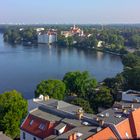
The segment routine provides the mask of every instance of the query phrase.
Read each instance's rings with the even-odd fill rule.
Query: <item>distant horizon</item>
[[[42,24],[131,24],[140,23],[140,10],[139,6],[140,4],[140,0],[85,0],[72,0],[68,1],[64,0],[14,0],[5,0],[0,2],[0,24],[4,24],[3,23],[7,24],[11,23],[14,24],[18,23],[31,24],[37,24],[35,23]]]
[[[140,23],[140,22],[138,23],[0,23],[0,25],[139,25]]]

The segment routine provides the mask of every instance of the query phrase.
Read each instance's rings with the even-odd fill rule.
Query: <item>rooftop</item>
[[[4,133],[0,131],[0,140],[12,140],[12,139],[4,134],[2,134]]]
[[[30,133],[37,134],[41,134],[39,136],[43,135],[43,138],[46,139],[67,140],[70,135],[76,134],[76,137],[78,137],[83,140],[84,139],[91,140],[95,139],[100,140],[103,135],[105,139],[116,139],[120,138],[125,139],[129,137],[130,138],[138,138],[139,135],[140,137],[140,118],[139,120],[140,112],[140,103],[138,102],[123,101],[119,102],[115,102],[111,109],[110,108],[96,115],[84,113],[82,118],[78,119],[76,116],[77,111],[82,108],[81,107],[70,104],[63,101],[59,101],[54,99],[51,99],[47,100],[38,100],[34,102],[30,100],[29,101],[29,110],[33,109],[28,116],[29,120],[27,119],[22,127],[20,128]],[[47,126],[43,129],[46,131],[40,131],[39,126],[43,123]],[[56,134],[54,130],[58,131],[59,132],[60,130],[61,128],[61,134]],[[32,128],[30,127],[33,122],[35,126]],[[52,125],[51,130],[49,126],[49,125]],[[36,128],[37,129],[37,133],[36,133],[35,129]],[[31,121],[34,120],[34,122]],[[25,124],[26,127],[24,127]]]
[[[56,115],[51,114],[47,112],[44,108],[39,107],[39,109],[35,109],[37,110],[31,112],[30,114],[32,115],[40,118],[48,121],[60,121],[62,118]]]

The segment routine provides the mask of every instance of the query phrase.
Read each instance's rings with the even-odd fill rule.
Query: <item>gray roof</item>
[[[60,100],[59,102],[59,100],[51,99],[47,101],[40,101],[37,103],[44,105],[54,108],[61,110],[66,111],[74,112],[77,111],[78,108],[82,108],[81,107],[74,105],[68,103]]]
[[[96,133],[97,131],[97,127],[91,126],[78,126],[80,127],[75,127],[75,128],[59,136],[54,139],[57,140],[67,140],[70,135],[76,132],[79,133],[80,133],[83,135],[79,138],[83,140]]]
[[[123,102],[122,102],[117,102],[117,104],[121,106],[128,111],[125,113],[123,113],[123,109],[119,108],[116,108],[114,103],[114,107],[113,107],[102,112],[98,114],[97,113],[97,117],[94,117],[94,119],[95,121],[98,116],[99,120],[103,120],[106,124],[111,124],[109,123],[114,124],[115,124],[115,125],[119,123],[125,119],[128,118],[129,114],[134,110],[131,108],[132,103],[134,107],[134,108],[138,108],[140,107],[140,103]],[[106,116],[107,113],[109,116]]]
[[[56,115],[51,114],[46,111],[46,110],[42,108],[38,108],[40,109],[37,109],[29,113],[32,114],[34,116],[38,117],[45,120],[52,121],[60,121],[62,118]]]
[[[60,123],[53,129],[58,130],[59,130],[64,127],[66,126],[66,124],[62,122]]]
[[[65,118],[61,121],[63,122],[70,125],[77,127],[77,126],[81,126],[81,123],[82,121],[74,119],[71,119]]]

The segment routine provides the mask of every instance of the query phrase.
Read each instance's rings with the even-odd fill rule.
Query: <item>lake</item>
[[[0,93],[10,90],[15,89],[22,92],[23,96],[28,99],[34,97],[34,91],[37,85],[41,80],[52,79],[62,79],[65,73],[70,71],[74,71],[78,70],[83,71],[88,70],[92,77],[95,77],[98,81],[102,81],[104,79],[108,77],[114,77],[117,73],[122,72],[123,68],[122,62],[120,57],[118,56],[100,52],[96,52],[92,50],[88,50],[76,48],[71,48],[42,45],[37,46],[33,46],[11,45],[3,42],[3,36],[4,35],[0,34]]]

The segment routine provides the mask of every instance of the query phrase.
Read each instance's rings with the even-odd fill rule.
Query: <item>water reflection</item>
[[[62,78],[66,72],[78,70],[82,71],[86,70],[89,71],[92,76],[95,76],[98,81],[100,81],[107,77],[112,77],[116,75],[117,73],[121,72],[123,68],[120,57],[108,54],[105,54],[101,52],[97,52],[90,50],[75,48],[71,48],[49,45],[44,45],[44,44],[36,46],[33,46],[11,45],[3,42],[2,34],[0,34],[0,93],[6,90],[16,89],[22,92],[25,97],[29,98],[33,97],[34,93],[35,87],[41,80],[46,79],[55,79],[57,78],[62,79]]]

